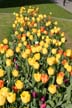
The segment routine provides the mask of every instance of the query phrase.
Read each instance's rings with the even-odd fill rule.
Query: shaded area
[[[56,0],[0,0],[0,8],[12,7],[16,7],[20,6],[29,5],[39,4],[43,4],[46,3],[44,4],[48,3],[52,3]]]

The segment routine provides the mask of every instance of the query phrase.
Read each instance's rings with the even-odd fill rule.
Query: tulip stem
[[[27,71],[29,74],[29,67],[27,59],[26,62]]]
[[[10,70],[11,70],[9,66],[7,70],[8,80],[8,87],[10,83]]]

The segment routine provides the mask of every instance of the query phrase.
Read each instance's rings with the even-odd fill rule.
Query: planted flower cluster
[[[14,13],[15,17],[15,20],[12,26],[13,26],[13,33],[10,38],[10,39],[5,38],[0,45],[0,104],[1,108],[71,108],[72,98],[72,50],[70,49],[66,49],[65,46],[65,33],[61,31],[60,27],[58,26],[58,22],[53,20],[50,15],[40,14],[38,8],[28,7],[30,8],[26,9],[23,7],[21,7],[19,13]]]

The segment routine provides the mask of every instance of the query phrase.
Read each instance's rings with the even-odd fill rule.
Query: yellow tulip
[[[51,21],[47,21],[49,22],[46,22],[46,25],[47,27],[51,25]]]
[[[14,103],[16,99],[16,94],[11,92],[9,92],[7,96],[7,101],[10,103]]]
[[[41,75],[38,71],[38,73],[34,73],[33,75],[34,79],[36,82],[40,82],[41,80]]]
[[[8,39],[6,37],[4,40],[3,38],[3,42],[4,44],[8,44]]]
[[[26,49],[25,52],[27,55],[30,55],[31,52],[30,49]]]
[[[22,81],[21,80],[17,80],[15,83],[16,88],[20,90],[21,89],[25,86],[24,85]]]
[[[64,37],[65,33],[63,32],[62,31],[61,36]]]
[[[29,31],[28,30],[27,35],[29,37],[31,35]]]
[[[2,106],[6,103],[6,99],[1,93],[0,95],[0,106]]]
[[[6,66],[11,66],[12,62],[11,59],[6,59]]]
[[[19,53],[20,51],[20,47],[16,47],[16,52]]]
[[[2,69],[0,69],[0,77],[3,77],[5,73],[6,72]]]
[[[28,55],[23,51],[21,54],[22,58],[24,58],[24,59],[28,57]]]
[[[21,94],[21,99],[24,104],[26,104],[30,102],[31,96],[29,92],[27,91],[23,91]]]
[[[61,54],[56,54],[56,62],[58,63],[61,56]]]
[[[68,72],[71,72],[72,68],[69,64],[66,69]]]
[[[65,43],[65,37],[63,37],[62,39],[61,37],[61,42],[64,43]]]
[[[40,53],[36,53],[34,56],[35,60],[40,60]]]
[[[67,61],[64,65],[64,68],[67,69],[69,65],[68,65]]]
[[[24,30],[23,26],[22,28],[21,26],[20,31],[23,32]]]
[[[58,22],[56,21],[55,20],[54,25],[58,25]]]
[[[47,62],[50,66],[56,63],[56,58],[54,57],[48,57],[47,60]]]
[[[28,58],[28,61],[29,65],[33,66],[35,63],[35,58]]]
[[[21,38],[22,42],[25,42],[26,41],[26,37],[24,36]]]
[[[14,28],[17,26],[14,24],[11,26]]]
[[[10,89],[6,87],[2,87],[4,88],[1,88],[0,93],[5,97],[7,97],[9,90]]]
[[[17,36],[19,34],[18,31],[15,31],[15,35]]]
[[[56,80],[57,84],[61,85],[63,82],[63,77],[59,76],[58,75]]]
[[[38,31],[37,36],[40,37],[41,35],[40,31],[39,33]]]
[[[48,69],[48,73],[51,77],[52,74],[53,76],[55,71],[53,67],[49,67]]]
[[[34,23],[34,27],[37,27],[37,23]]]
[[[48,50],[46,48],[42,48],[42,52],[44,55],[48,53]]]
[[[42,49],[42,47],[41,46],[37,46],[36,51],[36,52],[40,52]]]
[[[57,51],[58,50],[53,48],[52,50],[52,54],[56,54]]]
[[[52,84],[48,87],[48,91],[52,94],[55,94],[57,90],[56,87],[57,86]]]
[[[33,65],[34,70],[35,69],[39,69],[40,66],[38,62],[35,62]]]
[[[12,72],[12,74],[14,77],[18,77],[19,73],[15,68]]]
[[[26,46],[27,46],[27,41],[24,41],[23,45]]]
[[[44,41],[40,41],[40,46],[43,46],[44,45]]]
[[[54,45],[57,41],[58,40],[54,39],[52,41]]]
[[[14,53],[12,49],[8,49],[6,52],[6,57],[11,57],[15,54]]]
[[[32,41],[33,39],[33,35],[30,35],[29,39]]]
[[[21,48],[22,47],[22,43],[18,43],[18,47]]]
[[[32,47],[32,52],[35,53],[36,51],[36,47]]]
[[[69,58],[72,54],[72,50],[71,49],[67,49],[66,52],[66,54]]]
[[[48,46],[48,43],[45,43],[44,46],[46,48],[48,48],[49,44]]]

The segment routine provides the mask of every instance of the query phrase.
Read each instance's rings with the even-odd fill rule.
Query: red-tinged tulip
[[[41,78],[42,83],[48,83],[46,82],[50,79],[49,78],[47,74],[43,74],[42,73]]]
[[[12,88],[14,91],[15,92],[19,91],[18,90],[16,86],[13,86]]]
[[[64,59],[62,62],[63,65],[68,61]]]
[[[63,54],[63,50],[58,50],[58,53],[62,55]]]
[[[63,77],[64,77],[64,72],[60,72],[59,71],[58,76]]]
[[[28,43],[26,47],[29,49],[31,49],[31,47]]]
[[[22,34],[22,37],[26,37],[26,34]]]
[[[36,44],[35,45],[35,46],[39,46],[41,44],[38,43]]]
[[[16,37],[20,40],[21,39],[21,35],[19,35]]]
[[[8,45],[4,45],[3,47],[6,51],[8,49]]]
[[[32,27],[33,26],[35,22],[33,20],[31,23]]]
[[[31,46],[29,44],[26,46],[28,50],[29,48],[32,53],[32,51]]]
[[[70,73],[71,77],[72,75],[72,70]]]
[[[0,87],[1,89],[4,85],[4,81],[2,80],[0,80]]]
[[[63,54],[66,58],[66,52],[65,52]]]
[[[45,28],[46,27],[41,27],[40,30],[42,32],[44,32]]]

